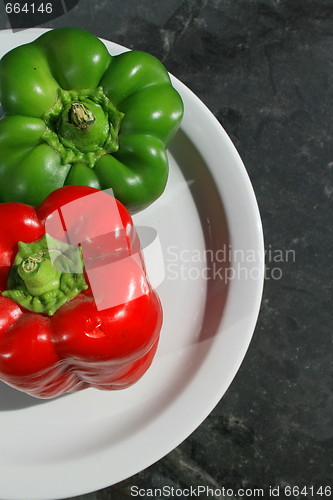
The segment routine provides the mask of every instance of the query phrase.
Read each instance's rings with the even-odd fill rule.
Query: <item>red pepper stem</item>
[[[31,243],[18,242],[18,251],[8,278],[7,289],[1,294],[11,299],[30,311],[52,315],[63,305],[88,287],[84,277],[84,266],[81,248],[69,245],[46,234],[40,239]]]
[[[49,291],[59,288],[61,273],[55,269],[51,260],[40,255],[33,255],[25,258],[19,266],[17,270],[19,275],[20,276],[29,292],[34,296],[39,296]]]

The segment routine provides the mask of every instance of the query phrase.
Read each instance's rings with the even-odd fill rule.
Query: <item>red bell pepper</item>
[[[112,211],[108,207],[109,194],[85,186],[66,186],[51,193],[38,208],[19,203],[0,203],[0,379],[9,385],[36,397],[49,398],[88,387],[109,390],[126,388],[136,382],[150,366],[157,348],[162,321],[162,309],[158,296],[147,281],[138,239],[129,213],[121,203],[112,198]],[[103,198],[104,211],[90,203],[96,193]]]

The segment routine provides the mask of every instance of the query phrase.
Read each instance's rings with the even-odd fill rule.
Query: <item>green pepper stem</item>
[[[69,90],[59,89],[58,98],[53,107],[42,116],[47,126],[41,139],[47,143],[60,155],[62,165],[71,164],[84,164],[91,168],[95,166],[96,161],[103,156],[117,151],[119,147],[119,134],[121,122],[124,114],[118,110],[106,96],[101,87],[91,89]]]
[[[75,126],[80,129],[86,129],[90,125],[92,125],[95,121],[95,117],[93,113],[81,102],[73,102],[69,110],[68,116],[69,122]]]

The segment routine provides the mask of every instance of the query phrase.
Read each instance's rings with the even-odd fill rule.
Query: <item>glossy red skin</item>
[[[10,385],[33,396],[41,398],[51,398],[87,387],[109,390],[126,388],[134,383],[146,372],[152,361],[157,348],[162,321],[162,309],[158,296],[146,280],[144,268],[142,262],[142,277],[134,285],[143,287],[137,298],[101,311],[97,309],[90,287],[65,304],[52,317],[42,314],[28,311],[10,299],[0,295],[0,379]],[[28,243],[38,240],[45,232],[45,220],[52,213],[65,204],[98,191],[93,188],[82,186],[66,186],[55,191],[37,208],[18,203],[0,203],[0,292],[6,289],[8,273],[16,254],[18,240]],[[132,219],[124,206],[117,201],[117,206],[124,227],[133,226]],[[127,238],[124,253],[134,253],[138,251],[138,240]]]

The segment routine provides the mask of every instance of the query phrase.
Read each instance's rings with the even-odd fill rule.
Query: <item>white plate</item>
[[[68,497],[90,492],[126,479],[160,459],[183,441],[208,415],[226,391],[242,362],[253,333],[261,301],[264,273],[264,251],[261,221],[254,193],[242,161],[224,130],[203,103],[176,78],[172,81],[184,100],[185,114],[181,129],[170,150],[170,176],[166,190],[162,197],[145,211],[135,216],[136,224],[155,228],[163,250],[165,278],[157,289],[163,304],[165,318],[160,345],[154,363],[144,377],[134,387],[118,392],[102,392],[91,389],[49,401],[36,400],[0,383],[0,499],[43,499]],[[0,56],[15,46],[32,40],[41,34],[41,28],[14,33],[8,30],[0,32]],[[104,42],[112,54],[120,53],[127,49],[110,42]]]

